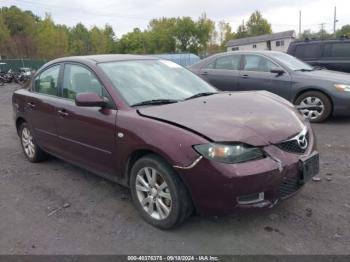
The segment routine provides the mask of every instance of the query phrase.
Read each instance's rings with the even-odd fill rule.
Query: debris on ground
[[[332,181],[332,178],[331,177],[327,177],[326,180],[328,181]]]
[[[337,233],[336,234],[335,233],[333,237],[334,239],[338,239],[342,238],[342,235],[341,235]]]
[[[321,181],[321,177],[317,176],[316,176],[311,179],[315,182],[317,182]]]
[[[266,226],[265,225],[264,230],[268,232],[272,232],[274,229],[273,228],[269,226]]]
[[[312,210],[313,209],[309,208],[304,209],[306,210],[306,215],[307,217],[311,217],[312,215]]]
[[[64,208],[66,208],[70,207],[70,204],[68,203],[64,203],[63,206],[60,207],[55,209],[48,214],[47,216],[49,217],[53,215]]]

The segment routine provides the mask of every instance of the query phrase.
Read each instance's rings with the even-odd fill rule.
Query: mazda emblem
[[[307,139],[305,135],[301,135],[297,138],[297,142],[300,148],[304,150],[305,149],[307,148],[308,144],[308,143]]]

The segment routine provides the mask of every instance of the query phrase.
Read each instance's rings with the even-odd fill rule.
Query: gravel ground
[[[193,254],[350,254],[350,118],[333,119],[324,124],[313,125],[318,138],[318,145],[321,156],[321,182],[310,181],[298,195],[278,204],[272,209],[252,213],[238,214],[227,217],[217,218],[192,217],[182,227],[169,231],[161,231],[145,223],[138,215],[133,207],[128,190],[60,160],[52,159],[44,163],[32,164],[27,161],[22,153],[12,118],[11,95],[16,85],[7,85],[0,88],[0,254]]]

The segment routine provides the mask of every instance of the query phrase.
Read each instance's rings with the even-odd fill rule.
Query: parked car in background
[[[19,67],[18,73],[26,76],[31,76],[32,74],[32,69],[27,67],[21,67],[20,69]]]
[[[236,51],[217,54],[207,58],[192,66],[189,69],[220,90],[231,91],[266,90],[276,94],[288,100],[301,108],[301,112],[312,122],[320,122],[324,121],[331,115],[337,116],[350,115],[350,74],[331,71],[320,68],[314,68],[298,59],[285,53],[270,51]]]
[[[292,42],[289,46],[287,53],[300,59],[313,66],[319,66],[331,70],[346,72],[350,73],[350,40],[345,39],[343,40],[318,40],[298,41]]]
[[[196,209],[200,214],[213,215],[230,213],[238,209],[273,207],[278,201],[296,193],[305,182],[318,173],[318,154],[315,148],[315,137],[309,123],[288,101],[265,91],[240,93],[220,92],[186,69],[173,62],[148,56],[114,55],[99,55],[83,57],[71,57],[55,60],[45,65],[37,72],[28,88],[15,91],[13,97],[14,118],[24,153],[30,162],[43,161],[48,153],[73,163],[131,188],[131,194],[136,208],[147,222],[161,228],[169,228],[184,221]]]
[[[14,82],[24,85],[26,83],[30,80],[35,71],[33,69],[25,67],[21,67],[23,68],[19,68],[18,72],[13,74],[13,78]]]

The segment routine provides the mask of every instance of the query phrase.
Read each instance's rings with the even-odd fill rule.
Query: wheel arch
[[[187,192],[190,197],[190,198],[193,203],[192,194],[192,193],[188,185],[181,175],[175,170],[169,162],[169,160],[154,150],[150,149],[138,149],[130,153],[125,165],[124,178],[124,182],[126,186],[130,187],[130,183],[131,171],[134,164],[141,158],[147,155],[155,155],[163,160],[174,170],[176,175],[184,185]]]
[[[322,93],[324,95],[330,100],[331,104],[331,113],[333,113],[334,103],[331,97],[328,93],[328,92],[325,91],[317,88],[311,87],[309,88],[303,89],[299,91],[298,92],[295,96],[293,100],[293,104],[295,104],[296,100],[303,94],[307,92],[313,91],[316,92]]]
[[[18,117],[17,118],[15,124],[16,124],[16,128],[18,135],[19,133],[19,129],[22,124],[26,122],[27,122],[25,118],[21,116],[20,116]]]

